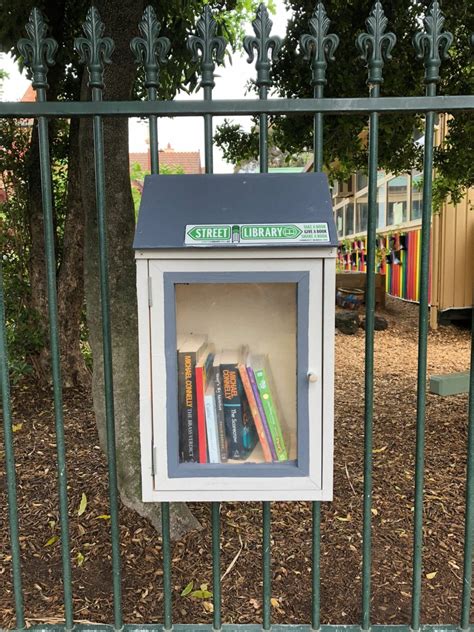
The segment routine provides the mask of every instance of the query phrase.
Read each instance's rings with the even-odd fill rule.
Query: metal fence
[[[213,171],[213,115],[259,115],[260,172],[268,171],[268,115],[314,115],[314,171],[323,169],[324,115],[365,114],[369,119],[369,217],[368,222],[366,316],[362,600],[362,620],[344,628],[370,630],[371,576],[372,461],[373,457],[375,265],[379,118],[386,113],[418,112],[425,116],[422,234],[419,321],[413,568],[411,626],[396,626],[396,630],[434,629],[420,623],[423,529],[424,445],[427,365],[429,248],[432,201],[435,113],[474,110],[474,96],[437,96],[440,68],[452,41],[452,35],[442,29],[444,20],[437,0],[428,11],[421,31],[415,36],[414,45],[425,66],[426,97],[381,97],[384,61],[389,58],[396,39],[387,26],[381,3],[377,1],[367,22],[367,33],[360,34],[356,44],[367,62],[369,97],[324,99],[327,66],[338,46],[338,36],[329,33],[330,24],[323,5],[318,3],[310,24],[310,33],[301,38],[301,47],[311,65],[314,99],[267,99],[271,85],[270,70],[282,42],[270,34],[271,26],[266,8],[261,5],[254,23],[255,37],[245,37],[244,46],[252,59],[255,53],[259,99],[212,101],[216,63],[222,60],[227,42],[216,34],[216,24],[207,5],[197,27],[197,35],[189,37],[188,47],[200,62],[203,101],[157,101],[159,63],[170,42],[158,36],[159,26],[152,8],[146,9],[141,26],[141,37],[133,40],[131,46],[145,73],[148,102],[102,102],[104,66],[113,48],[112,39],[102,36],[103,26],[96,8],[90,8],[84,28],[85,37],[77,38],[75,48],[88,68],[92,102],[47,102],[47,72],[55,54],[56,44],[48,35],[41,13],[33,9],[27,29],[28,37],[20,40],[18,47],[32,73],[37,103],[0,103],[0,117],[36,119],[38,123],[49,306],[49,320],[56,434],[64,595],[64,624],[56,628],[71,630],[74,626],[68,520],[68,502],[56,290],[56,273],[48,118],[92,117],[93,123],[102,315],[112,550],[114,622],[109,626],[86,626],[91,629],[124,629],[121,605],[121,573],[113,395],[112,355],[108,282],[105,201],[106,195],[102,116],[149,117],[152,173],[159,173],[157,119],[166,116],[202,116],[204,120],[206,173]],[[12,566],[17,629],[25,628],[21,572],[8,359],[2,279],[0,275],[0,361]],[[470,630],[470,616],[474,519],[474,374],[471,370],[463,582],[460,619],[448,628]],[[312,625],[298,626],[297,630],[339,629],[343,626],[320,625],[320,503],[312,504]],[[162,505],[164,596],[164,621],[154,629],[193,628],[174,624],[171,596],[170,514],[167,502]],[[271,629],[271,568],[270,503],[264,501],[262,510],[263,532],[263,630]],[[219,503],[212,503],[213,605],[213,630],[221,630],[220,541]],[[255,626],[228,626],[260,629]],[[129,629],[143,626],[124,626]]]

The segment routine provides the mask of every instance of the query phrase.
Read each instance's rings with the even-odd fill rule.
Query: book
[[[221,362],[221,355],[219,352],[214,358],[213,374],[216,415],[220,455],[220,462],[226,462],[228,459],[228,452],[226,435],[224,415],[223,387],[222,382],[222,375],[220,366]]]
[[[240,353],[236,351],[223,351],[221,355],[221,367],[224,411],[224,419],[228,442],[228,458],[233,459],[245,459],[248,451],[244,446],[244,434],[242,402],[243,396],[243,389],[239,375],[237,365],[240,359]]]
[[[204,398],[206,424],[208,453],[208,457],[209,463],[220,463],[221,461],[218,430],[216,406],[215,389],[214,383],[212,380],[207,386],[206,392]]]
[[[199,463],[208,463],[207,446],[207,438],[205,408],[205,401],[204,401],[208,378],[213,361],[212,347],[208,345],[202,354],[200,360],[196,363],[195,370],[196,392],[197,424],[198,446],[198,459]]]
[[[288,453],[285,444],[282,431],[276,396],[276,391],[274,388],[270,367],[266,356],[256,356],[252,359],[252,363],[259,393],[270,431],[278,461],[284,461],[288,460]]]
[[[177,343],[178,385],[179,458],[181,462],[198,462],[197,408],[195,374],[195,367],[207,345],[207,336],[199,335],[178,336]]]
[[[247,371],[252,388],[255,398],[258,409],[262,422],[271,453],[273,462],[278,460],[278,459],[268,423],[261,399],[256,380],[254,371],[252,366],[247,366]]]
[[[238,364],[238,369],[250,411],[262,449],[265,462],[272,462],[272,454],[261,416],[257,404],[248,373],[246,364],[242,362]]]

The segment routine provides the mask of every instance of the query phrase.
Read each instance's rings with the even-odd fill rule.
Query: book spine
[[[266,416],[263,406],[255,377],[254,371],[252,367],[248,366],[247,371],[252,389],[258,409],[262,422],[267,440],[271,453],[273,461],[277,461],[278,459],[270,430]]]
[[[204,400],[204,391],[205,387],[204,370],[202,366],[195,367],[196,387],[197,413],[198,445],[199,463],[207,463],[207,450],[206,427],[205,409]]]
[[[288,460],[288,456],[275,404],[268,383],[266,373],[264,369],[258,369],[255,373],[257,384],[268,423],[279,462]]]
[[[225,462],[228,460],[228,456],[226,442],[226,438],[224,414],[224,407],[222,383],[222,377],[220,367],[216,367],[214,374],[215,396],[216,409],[217,425],[220,455],[221,462]]]
[[[218,437],[216,413],[215,400],[214,394],[207,394],[205,397],[205,406],[206,422],[209,457],[209,463],[220,463],[220,458]]]
[[[222,365],[223,400],[224,402],[224,417],[228,440],[228,457],[232,459],[242,459],[246,456],[243,444],[243,429],[242,404],[239,390],[238,377],[238,372],[235,365]]]
[[[197,432],[196,401],[194,371],[195,363],[195,353],[178,353],[178,393],[179,415],[179,434],[180,458],[181,462],[193,462],[197,461]]]
[[[261,417],[258,408],[247,371],[247,367],[243,364],[239,364],[238,367],[243,386],[247,399],[250,410],[262,448],[264,458],[266,462],[272,462],[272,456]]]

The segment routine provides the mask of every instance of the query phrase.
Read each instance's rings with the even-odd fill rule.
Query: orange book
[[[255,425],[260,442],[262,447],[264,458],[266,462],[272,462],[272,456],[265,432],[263,423],[248,375],[246,365],[242,363],[238,364],[238,368],[241,379]]]

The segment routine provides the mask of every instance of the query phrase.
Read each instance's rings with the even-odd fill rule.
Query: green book
[[[269,367],[255,359],[253,366],[257,385],[263,407],[274,445],[277,457],[279,461],[284,461],[288,460],[288,455],[284,440],[275,399],[272,394],[272,382],[271,373]]]

